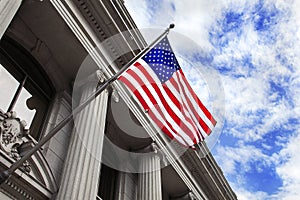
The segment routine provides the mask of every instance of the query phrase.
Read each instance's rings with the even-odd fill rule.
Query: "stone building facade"
[[[0,171],[8,169],[12,163],[19,159],[43,137],[66,117],[70,115],[73,109],[87,99],[100,85],[134,57],[147,45],[121,0],[0,0],[0,7],[0,161]],[[77,115],[48,142],[19,168],[0,187],[0,199],[57,199],[146,200],[164,200],[237,199],[214,159],[204,143],[198,150],[184,149],[164,136],[149,120],[146,115],[132,98],[122,84],[116,82],[98,96],[81,112]]]

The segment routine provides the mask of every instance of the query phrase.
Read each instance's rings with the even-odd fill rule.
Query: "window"
[[[32,121],[36,111],[34,109],[30,110],[27,105],[27,99],[29,103],[29,99],[33,98],[33,97],[23,86],[27,81],[26,82],[27,78],[26,75],[23,80],[19,83],[0,63],[0,108],[6,112],[11,111],[20,111],[18,112],[17,113],[19,118],[26,121],[26,123],[31,124]]]
[[[34,60],[32,56],[25,51],[21,46],[17,45],[14,41],[7,37],[2,37],[0,44],[0,109],[4,112],[15,111],[21,120],[25,120],[27,124],[26,128],[30,128],[30,135],[37,140],[39,140],[42,127],[47,112],[48,106],[53,94],[53,87],[50,85],[46,75],[41,71],[42,67]]]

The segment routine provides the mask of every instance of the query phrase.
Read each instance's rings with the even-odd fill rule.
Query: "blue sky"
[[[200,0],[126,0],[125,4],[139,28],[158,28],[165,29],[169,23],[176,23],[175,31],[191,39],[200,47],[201,51],[195,52],[195,49],[189,49],[183,44],[175,49],[175,54],[184,57],[179,59],[184,66],[190,63],[201,63],[201,69],[213,70],[217,73],[221,83],[219,89],[224,95],[225,114],[221,126],[221,133],[216,144],[211,149],[214,156],[239,199],[255,200],[276,199],[297,199],[300,195],[300,153],[299,155],[300,133],[300,65],[300,15],[298,11],[300,7],[300,2],[291,0],[242,1],[226,0],[214,0],[210,1]],[[201,80],[201,76],[195,76],[192,70],[187,70],[193,85],[201,99],[209,105],[216,86],[210,88]],[[170,38],[171,44],[176,42]],[[185,62],[185,58],[191,60]]]

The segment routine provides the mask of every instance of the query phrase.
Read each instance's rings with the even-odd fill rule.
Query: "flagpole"
[[[47,142],[55,135],[68,123],[79,113],[91,102],[99,95],[114,81],[124,72],[138,59],[144,54],[146,53],[164,37],[169,33],[170,29],[174,28],[175,24],[170,24],[168,28],[156,39],[149,45],[144,49],[124,66],[115,74],[100,86],[98,87],[94,93],[90,96],[81,104],[73,110],[71,114],[64,119],[58,124],[44,137],[34,146],[22,157],[14,163],[8,169],[1,172],[0,175],[0,185],[4,183],[12,174],[13,172],[19,168],[22,164],[24,162],[28,159],[36,152]]]

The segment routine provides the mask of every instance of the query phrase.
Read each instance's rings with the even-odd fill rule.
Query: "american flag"
[[[140,58],[121,75],[118,79],[124,83],[138,100],[143,108],[149,115],[153,121],[166,134],[172,139],[176,140],[184,146],[192,147],[202,141],[210,134],[216,122],[212,115],[202,103],[189,84],[173,52],[167,37],[165,37],[141,58]]]

